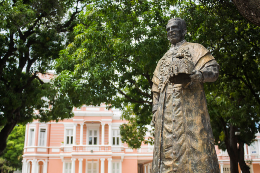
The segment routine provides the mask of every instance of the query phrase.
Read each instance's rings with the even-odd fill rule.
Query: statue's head
[[[169,20],[167,25],[166,26],[168,40],[173,44],[175,44],[183,40],[185,36],[185,35],[187,32],[186,23],[183,19],[179,18],[173,18]]]

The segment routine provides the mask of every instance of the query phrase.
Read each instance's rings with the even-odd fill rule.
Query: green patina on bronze
[[[155,127],[155,133],[153,161],[153,173],[219,173],[219,167],[213,139],[212,132],[203,85],[204,82],[214,82],[218,76],[219,66],[208,50],[201,45],[196,43],[189,43],[184,40],[184,36],[174,41],[170,40],[176,35],[171,36],[168,30],[168,39],[172,42],[172,46],[161,59],[158,63],[154,73],[152,90],[154,95],[153,102],[153,109],[154,115],[153,120]],[[174,24],[179,24],[181,19],[172,19]],[[185,31],[181,28],[181,34]],[[167,25],[171,26],[170,21]]]

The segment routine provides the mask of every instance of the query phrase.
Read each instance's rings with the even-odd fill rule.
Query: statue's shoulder
[[[181,47],[181,49],[183,49],[187,51],[191,55],[193,63],[196,64],[201,58],[207,54],[211,53],[208,51],[210,50],[208,50],[202,45],[198,43],[193,43],[188,42],[184,43]]]
[[[198,43],[195,43],[187,42],[185,43],[181,46],[183,50],[184,49],[188,49],[187,48],[189,49],[191,53],[195,53],[195,51],[197,55],[199,53],[200,55],[204,54],[204,55],[208,53],[210,51],[208,50],[202,45]]]

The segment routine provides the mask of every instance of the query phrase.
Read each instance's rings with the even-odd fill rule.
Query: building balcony
[[[151,146],[143,146],[136,151],[139,153],[153,153],[153,148],[155,147]]]
[[[101,152],[111,152],[116,153],[120,152],[121,153],[125,152],[125,147],[123,146],[117,146],[101,145],[78,145],[76,146],[61,146],[60,149],[62,151],[65,153],[76,152],[96,153]]]

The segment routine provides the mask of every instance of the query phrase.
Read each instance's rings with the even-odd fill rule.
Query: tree
[[[13,130],[9,136],[7,140],[7,146],[1,158],[4,164],[3,163],[0,167],[0,169],[6,170],[6,168],[10,170],[17,170],[17,169],[21,170],[22,168],[22,158],[24,145],[25,135],[25,126],[21,125],[16,125]]]
[[[99,1],[88,6],[86,13],[80,14],[80,23],[74,29],[75,37],[72,43],[69,44],[66,49],[61,51],[60,57],[57,61],[56,69],[59,74],[56,79],[55,85],[64,87],[64,94],[67,94],[72,100],[73,104],[79,104],[94,105],[102,103],[126,110],[122,116],[130,122],[120,127],[122,139],[128,143],[130,147],[139,148],[143,139],[146,130],[145,125],[149,124],[151,120],[151,114],[152,96],[150,88],[152,87],[152,78],[156,63],[167,50],[170,45],[167,40],[165,27],[170,16],[165,15],[169,13],[172,1],[150,1],[146,0],[134,1],[127,0],[118,2],[112,1]],[[130,138],[128,129],[133,130]]]
[[[71,1],[65,0],[10,0],[2,0],[0,7],[0,25],[1,29],[0,40],[0,113],[1,115],[0,124],[3,128],[0,133],[0,155],[6,147],[6,139],[17,123],[24,124],[31,121],[35,118],[41,121],[57,120],[72,117],[72,104],[67,96],[60,94],[61,88],[56,88],[52,83],[44,83],[38,76],[39,73],[45,73],[53,68],[54,59],[58,58],[59,52],[70,38],[73,27],[77,22],[77,16],[84,6],[82,5],[80,0]]]
[[[73,98],[72,102],[76,104],[97,104],[104,102],[109,105],[124,109],[123,117],[130,122],[120,127],[122,139],[131,147],[136,148],[140,147],[146,129],[145,125],[151,122],[151,108],[152,94],[150,90],[152,83],[151,79],[157,62],[168,49],[169,44],[166,38],[165,26],[170,17],[179,16],[185,19],[188,25],[188,32],[186,40],[200,43],[210,50],[221,66],[220,76],[217,82],[205,85],[211,122],[216,143],[222,149],[227,149],[231,162],[231,173],[237,173],[239,164],[243,172],[248,172],[249,169],[244,160],[244,144],[250,145],[253,141],[258,130],[259,118],[259,96],[260,92],[259,77],[259,32],[259,28],[249,23],[240,15],[231,1],[213,0],[189,1],[180,2],[179,6],[171,10],[175,2],[165,1],[144,1],[123,1],[115,3],[109,1],[93,4],[80,17],[81,23],[74,28],[75,37],[72,43],[68,45],[66,49],[61,52],[56,68],[61,73],[57,78],[56,84],[64,87],[64,92]],[[235,136],[236,132],[240,132],[240,136]]]

